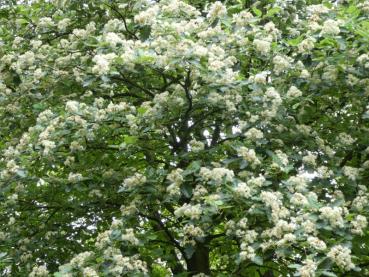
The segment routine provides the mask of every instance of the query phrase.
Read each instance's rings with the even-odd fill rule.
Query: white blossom
[[[54,141],[46,140],[42,140],[44,141],[41,141],[42,146],[44,147],[43,154],[45,155],[49,155],[52,150],[56,148],[56,145]]]
[[[115,47],[119,44],[122,44],[124,42],[116,33],[112,32],[107,32],[109,33],[105,34],[105,41],[110,44],[111,47]]]
[[[337,246],[332,247],[330,251],[326,255],[341,268],[346,270],[350,270],[354,268],[356,266],[352,263],[351,256],[351,251],[350,249],[346,247],[341,245],[337,245]]]
[[[82,174],[78,173],[71,173],[73,172],[69,173],[68,177],[68,181],[72,183],[76,183],[82,181],[83,179],[83,178]]]
[[[323,241],[316,237],[310,236],[307,239],[307,241],[311,247],[315,248],[316,250],[321,251],[325,250],[327,247],[324,241]]]
[[[251,190],[249,186],[245,183],[244,182],[240,182],[234,189],[235,193],[240,196],[246,198],[250,197],[251,195]]]
[[[102,75],[108,73],[110,68],[110,65],[112,61],[116,56],[116,54],[112,53],[108,54],[98,54],[94,56],[93,61],[95,64],[92,69],[92,72],[98,74],[98,75]]]
[[[336,35],[340,33],[339,23],[337,21],[330,19],[329,19],[324,22],[321,33],[322,36],[327,35]]]
[[[254,46],[255,45],[257,52],[258,50],[261,54],[266,55],[271,51],[271,43],[268,41],[267,40],[255,39],[253,42]]]
[[[302,96],[302,92],[296,87],[295,86],[291,86],[287,92],[286,96],[289,98],[294,98]]]
[[[185,203],[184,205],[176,209],[174,213],[177,217],[185,216],[191,218],[192,220],[199,219],[202,213],[201,206],[200,204],[193,205]]]
[[[37,26],[39,27],[37,28],[48,28],[53,26],[54,24],[54,20],[53,22],[52,18],[48,17],[44,17],[40,18]]]
[[[190,145],[192,151],[197,152],[198,152],[204,149],[205,148],[205,144],[203,142],[195,140],[196,139],[194,139],[189,142],[189,146]]]
[[[352,228],[352,233],[360,235],[362,235],[364,234],[363,230],[367,227],[368,223],[366,217],[365,217],[361,215],[357,215],[355,219],[351,222]]]
[[[326,206],[319,209],[320,213],[320,218],[328,220],[329,223],[334,227],[344,227],[344,221],[342,216],[343,214],[343,209],[340,207],[332,207]]]
[[[219,1],[215,1],[210,7],[209,11],[207,15],[208,18],[213,19],[217,17],[221,17],[227,14],[227,10],[225,6]]]
[[[33,267],[32,271],[29,276],[30,277],[44,277],[49,276],[49,272],[46,267],[45,265],[40,265],[42,266],[37,266]]]
[[[124,241],[128,241],[130,243],[134,245],[138,245],[139,244],[139,240],[137,238],[134,233],[134,230],[131,228],[127,228],[126,230],[125,228],[125,233],[121,235],[121,239]]]
[[[348,166],[344,166],[342,170],[343,174],[349,178],[351,180],[355,182],[359,175],[359,169],[357,168],[352,167]]]
[[[298,45],[298,51],[301,53],[307,53],[314,48],[316,41],[316,39],[312,37],[309,37],[304,40]]]
[[[65,18],[61,20],[60,20],[57,25],[58,29],[60,32],[64,32],[69,25],[70,25],[71,21],[69,18]]]
[[[135,173],[134,175],[125,179],[123,183],[123,187],[127,188],[128,189],[132,189],[138,186],[143,184],[147,181],[146,176],[143,175],[139,173]]]
[[[255,128],[250,128],[245,134],[246,138],[251,139],[249,140],[256,141],[262,139],[264,137],[263,132]]]
[[[318,265],[314,261],[310,259],[307,259],[303,261],[303,265],[304,264],[299,270],[299,274],[300,272],[301,277],[315,277],[316,275],[315,273],[317,269]]]

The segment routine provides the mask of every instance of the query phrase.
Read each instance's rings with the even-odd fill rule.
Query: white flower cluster
[[[80,105],[79,102],[75,101],[67,101],[65,108],[69,113],[78,113],[80,109]]]
[[[184,205],[178,208],[174,211],[175,216],[178,217],[184,216],[187,217],[191,218],[193,220],[200,219],[202,213],[202,209],[200,204],[193,205],[186,203]]]
[[[71,23],[71,20],[69,18],[65,18],[61,20],[60,20],[57,25],[58,31],[63,32],[65,32],[67,28]]]
[[[327,220],[329,220],[328,221],[332,227],[344,227],[344,221],[343,216],[344,210],[340,207],[332,207],[326,206],[319,209],[320,214],[320,218]]]
[[[257,51],[264,55],[268,55],[271,50],[271,42],[269,40],[259,39],[255,39],[253,42],[254,46],[255,46]]]
[[[196,139],[194,139],[189,142],[190,147],[193,152],[198,152],[204,149],[205,148],[205,144],[203,142],[195,140]]]
[[[254,258],[256,256],[255,251],[253,247],[245,244],[241,244],[241,251],[239,255],[241,261],[250,260]]]
[[[356,140],[349,135],[349,134],[343,132],[339,134],[337,138],[337,141],[344,146],[348,146],[352,145],[355,141]]]
[[[122,234],[121,238],[123,241],[127,241],[132,244],[134,245],[138,245],[139,243],[139,241],[137,237],[135,236],[134,229],[130,228],[126,228],[128,229],[125,229],[125,233],[123,234]]]
[[[256,157],[256,153],[254,149],[250,149],[246,147],[242,146],[237,151],[238,155],[240,156],[248,162],[254,167],[260,164],[261,163],[257,156]]]
[[[99,75],[103,75],[109,72],[110,66],[112,62],[116,57],[116,54],[114,53],[110,53],[108,54],[98,54],[94,56],[93,61],[95,64],[92,69],[92,72]]]
[[[308,53],[314,48],[316,41],[316,39],[312,37],[309,37],[305,39],[298,45],[298,51],[301,53]]]
[[[252,141],[257,141],[263,138],[264,136],[263,132],[255,128],[250,128],[249,130],[245,132],[245,136],[246,138],[251,140]]]
[[[107,32],[104,37],[104,41],[108,43],[110,46],[114,48],[115,47],[119,44],[123,44],[124,42],[124,40],[117,34],[113,32]]]
[[[200,184],[198,185],[197,185],[193,191],[193,195],[194,199],[200,199],[204,196],[208,194],[208,190],[203,186]]]
[[[86,262],[94,256],[93,252],[89,251],[85,251],[87,252],[83,252],[77,255],[70,261],[70,265],[77,268],[83,268]]]
[[[299,270],[299,274],[300,272],[301,277],[314,277],[316,276],[315,272],[316,272],[318,266],[317,263],[310,259],[306,259],[303,263],[304,264]]]
[[[47,266],[41,265],[43,266],[35,266],[32,270],[32,271],[29,276],[30,277],[45,277],[49,276],[49,272],[46,267]]]
[[[262,191],[260,195],[261,200],[266,204],[266,206],[271,208],[272,212],[272,217],[273,221],[277,222],[280,218],[285,218],[290,215],[289,214],[289,210],[284,207],[282,201],[283,196],[280,192]]]
[[[347,179],[353,180],[351,181],[356,181],[359,176],[360,170],[360,169],[348,166],[344,166],[342,169],[343,174],[349,178]]]
[[[351,222],[352,228],[352,233],[354,234],[363,235],[363,229],[365,229],[368,225],[368,223],[366,217],[361,215],[357,215],[355,219]]]
[[[167,179],[172,183],[166,189],[170,196],[180,195],[180,186],[182,183],[184,179],[182,175],[183,170],[178,168],[170,172],[171,173],[167,175]]]
[[[200,170],[199,174],[203,179],[207,181],[212,180],[218,183],[222,182],[223,180],[227,182],[231,182],[232,181],[234,177],[234,173],[233,171],[226,168],[218,167],[211,170],[205,167],[202,167]]]
[[[267,80],[268,74],[270,74],[271,73],[267,71],[263,71],[253,75],[252,74],[249,78],[249,81],[257,84],[261,84],[265,85],[267,84]]]
[[[104,254],[105,258],[110,258],[108,259],[114,261],[112,262],[114,263],[109,266],[108,272],[114,276],[121,276],[127,274],[125,273],[136,274],[142,273],[145,274],[147,273],[147,267],[146,263],[141,260],[136,256],[126,257],[121,254],[119,249],[109,248],[104,251]]]
[[[76,183],[82,181],[83,179],[83,178],[82,174],[78,173],[71,173],[73,172],[69,173],[68,177],[68,181],[72,183]]]
[[[330,19],[329,19],[324,22],[321,33],[322,36],[327,35],[336,35],[340,33],[339,23],[337,21]]]
[[[319,251],[322,251],[326,249],[327,247],[324,241],[323,241],[316,237],[311,236],[310,235],[307,239],[308,244],[315,249]]]
[[[218,17],[222,17],[226,15],[227,14],[227,10],[225,6],[219,1],[216,1],[211,5],[208,13],[207,16],[210,19],[214,19]]]
[[[285,71],[291,67],[290,59],[284,56],[283,56],[278,55],[273,58],[274,70],[275,73],[278,74],[283,73],[281,72]]]
[[[327,253],[327,257],[328,257],[333,261],[341,268],[346,270],[350,270],[354,268],[355,268],[355,266],[352,261],[351,258],[351,250],[347,247],[341,245],[337,245],[337,246],[332,247],[330,251]]]
[[[242,197],[247,198],[251,196],[251,189],[246,183],[242,182],[239,182],[235,188],[234,187],[234,192],[238,195]]]
[[[257,177],[253,177],[248,180],[247,183],[250,187],[257,187],[259,188],[263,186],[266,180],[264,176],[259,176]]]
[[[44,148],[43,153],[45,156],[49,155],[52,150],[56,148],[56,146],[55,142],[48,140],[43,140],[42,139],[41,144]]]
[[[48,17],[43,17],[41,18],[40,18],[38,23],[37,26],[37,27],[42,29],[43,28],[48,28],[53,26],[54,24],[54,22],[52,18]]]
[[[305,156],[303,156],[302,160],[304,164],[314,167],[316,166],[316,164],[317,156],[313,154],[310,152]]]
[[[159,11],[159,7],[156,5],[153,6],[143,11],[136,15],[135,14],[134,21],[137,23],[144,25],[150,25],[154,23],[155,21],[155,19]]]
[[[276,115],[278,107],[281,105],[282,101],[281,97],[278,91],[273,87],[270,87],[266,90],[264,98],[265,102],[270,102],[271,104],[271,109],[268,111],[266,111],[262,114],[267,118],[273,117]]]
[[[264,231],[264,235],[268,237],[275,237],[279,239],[283,237],[285,233],[286,234],[291,233],[296,230],[297,226],[296,223],[287,221],[282,219],[279,219],[275,224],[275,225],[272,229],[266,230]]]
[[[34,52],[30,51],[28,51],[18,57],[18,59],[16,63],[11,66],[19,73],[24,69],[31,66],[35,63],[36,59]]]
[[[292,196],[290,200],[291,204],[293,204],[297,206],[305,206],[309,204],[308,199],[302,194],[298,192],[295,192]]]
[[[187,236],[196,238],[203,237],[205,233],[204,232],[201,228],[192,224],[186,224],[183,229],[183,233]]]
[[[99,233],[96,239],[95,246],[98,249],[104,249],[106,246],[110,244],[110,240],[111,230],[106,230],[106,231]]]
[[[285,182],[288,184],[290,192],[305,192],[307,188],[307,179],[305,176],[301,175],[295,175],[297,176],[292,176]]]
[[[249,11],[245,11],[245,10],[233,15],[233,19],[237,27],[242,27],[247,26],[254,17]]]
[[[78,141],[72,141],[70,144],[70,150],[73,152],[82,151],[86,148]]]
[[[91,267],[87,267],[83,269],[83,276],[88,277],[99,277],[99,276],[97,272],[94,268]]]
[[[123,183],[123,187],[128,189],[132,189],[145,183],[147,179],[145,178],[147,177],[142,174],[138,173],[135,173],[134,175],[125,179]]]
[[[283,239],[278,240],[276,243],[277,246],[289,245],[295,242],[296,242],[297,237],[295,237],[297,236],[291,233],[286,233],[288,234],[283,234],[285,235],[281,238]]]
[[[296,98],[302,96],[302,92],[296,87],[295,86],[291,86],[287,92],[286,96],[289,98]]]

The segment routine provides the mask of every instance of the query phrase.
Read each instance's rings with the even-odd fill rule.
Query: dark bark
[[[200,244],[196,245],[196,249],[191,258],[187,260],[187,268],[191,275],[192,276],[196,274],[203,273],[209,275],[210,275],[209,253],[209,250],[206,245]]]

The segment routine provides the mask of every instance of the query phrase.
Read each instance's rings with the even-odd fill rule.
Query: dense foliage
[[[241,1],[217,2],[166,0],[159,1],[139,0],[39,1],[27,3],[9,2],[0,7],[0,154],[0,271],[3,276],[240,276],[369,276],[369,233],[367,223],[369,212],[369,1],[341,1],[337,3],[299,0]]]

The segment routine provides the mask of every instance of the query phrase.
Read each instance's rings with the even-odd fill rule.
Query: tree
[[[0,268],[4,276],[300,276],[366,276],[369,271],[368,193],[369,143],[368,129],[369,63],[369,1],[347,1],[334,4],[320,1],[244,1],[200,3],[174,0],[152,1],[93,1],[34,1],[3,6],[0,12],[0,36],[2,40],[0,72],[1,161],[0,196]]]

